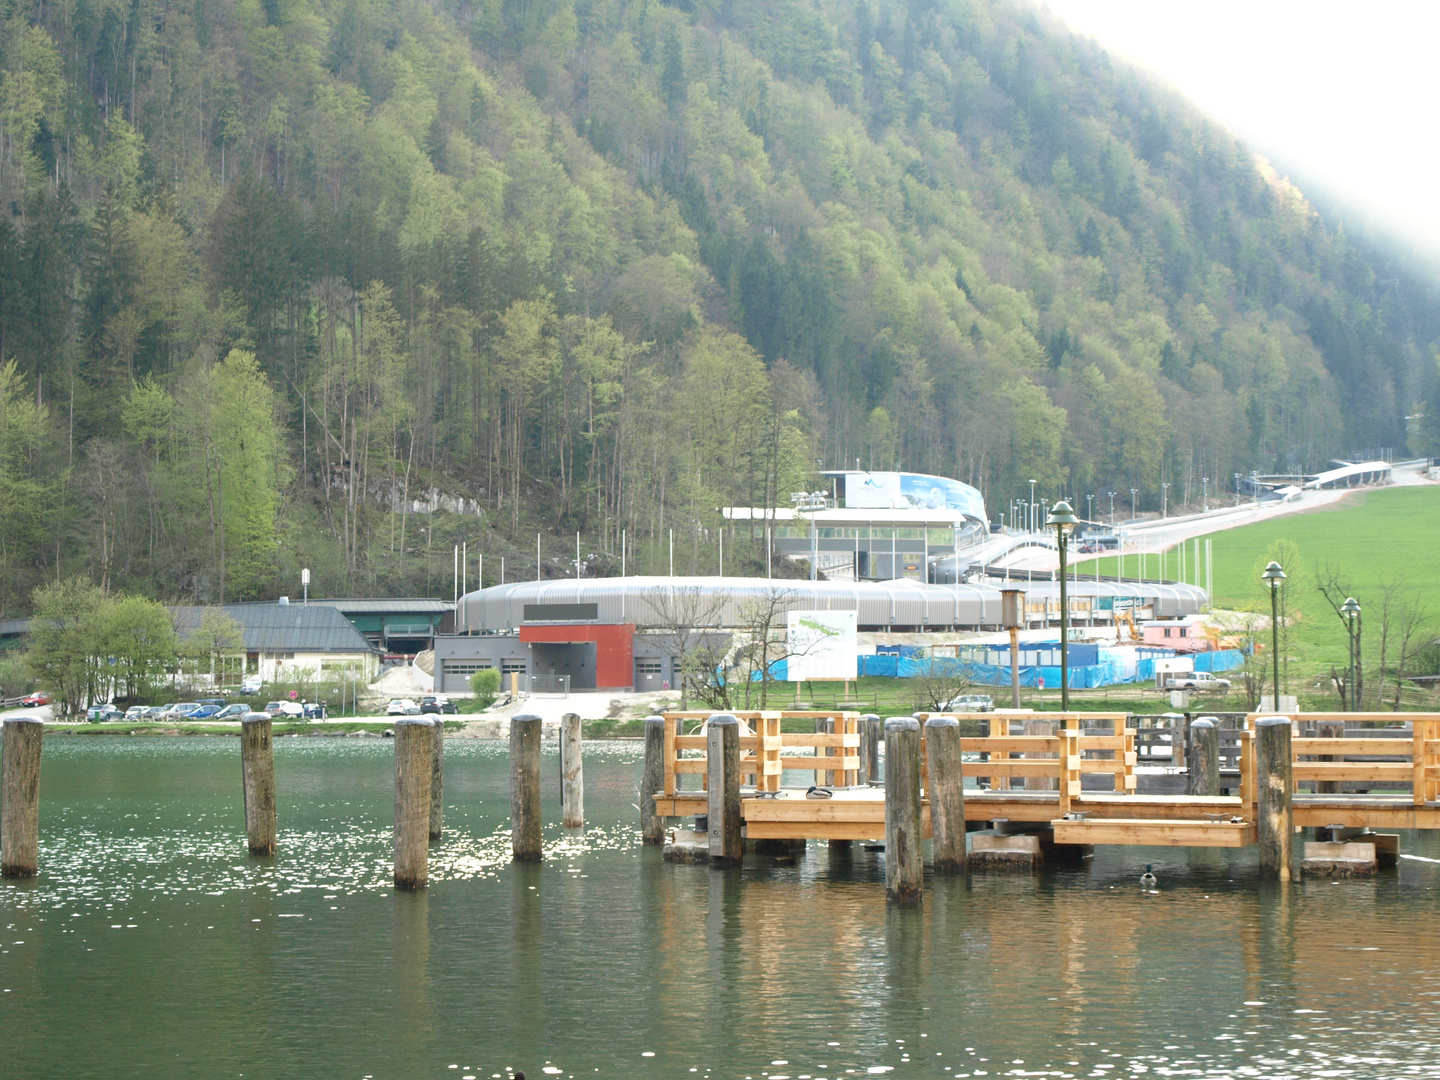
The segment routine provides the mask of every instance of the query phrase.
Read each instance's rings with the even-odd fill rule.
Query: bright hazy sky
[[[1095,38],[1113,55],[1154,72],[1241,137],[1305,191],[1332,196],[1373,225],[1434,260],[1440,261],[1440,148],[1434,115],[1437,80],[1436,47],[1440,39],[1440,1],[1396,0],[1340,3],[1326,0],[1039,0],[1074,30]]]

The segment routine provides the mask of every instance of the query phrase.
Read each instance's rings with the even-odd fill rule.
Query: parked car
[[[314,702],[302,703],[304,717],[308,720],[323,720],[328,718],[328,712],[324,703]]]
[[[199,702],[182,702],[170,706],[162,715],[162,719],[177,719],[188,718],[192,713],[201,708]]]
[[[1217,677],[1209,672],[1185,672],[1172,675],[1166,684],[1170,689],[1199,690],[1229,690],[1232,684],[1230,680]]]
[[[106,703],[90,706],[86,712],[86,720],[95,723],[124,719],[124,714],[113,704]]]
[[[420,714],[458,714],[458,707],[447,697],[436,695],[423,697],[420,706]]]
[[[387,716],[419,715],[421,710],[412,698],[396,698],[390,700],[387,707]]]
[[[224,708],[227,704],[226,698],[221,697],[214,697],[210,698],[199,699],[199,704],[204,705],[213,705],[219,708]]]
[[[236,720],[252,712],[249,705],[242,703],[234,703],[226,706],[215,713],[211,718],[215,720]]]
[[[164,716],[168,711],[174,707],[174,703],[148,707],[142,717],[147,720],[157,720]]]
[[[31,708],[43,706],[50,703],[50,696],[46,693],[42,692],[38,692],[25,697],[21,702],[22,708]]]
[[[205,704],[188,714],[187,719],[192,720],[205,720],[214,719],[217,714],[221,711],[219,707],[212,704]]]
[[[989,695],[977,694],[968,694],[955,697],[945,704],[941,712],[972,713],[994,711],[993,699]]]
[[[258,674],[253,674],[244,676],[241,683],[241,693],[248,695],[258,694],[262,688],[263,682],[261,678]]]
[[[125,711],[125,719],[131,721],[136,721],[144,719],[149,707],[141,705],[132,705]]]
[[[263,711],[269,714],[273,719],[288,718],[299,718],[304,716],[304,708],[295,702],[277,700],[268,702]]]

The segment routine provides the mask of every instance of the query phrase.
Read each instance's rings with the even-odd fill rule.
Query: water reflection
[[[0,885],[0,1045],[15,1075],[107,1075],[128,1061],[158,1080],[201,1075],[491,1077],[511,1066],[537,1076],[808,1078],[866,1076],[874,1068],[922,1076],[1379,1075],[1440,1070],[1435,1003],[1440,999],[1440,940],[1429,930],[1440,865],[1413,862],[1371,881],[1260,884],[1251,853],[1103,849],[1080,867],[1033,876],[930,877],[920,908],[888,908],[883,899],[883,854],[815,845],[795,860],[751,859],[740,872],[667,864],[639,845],[632,804],[640,748],[621,744],[587,746],[587,830],[561,831],[555,791],[547,797],[544,864],[510,864],[504,744],[447,743],[447,836],[432,849],[432,888],[399,895],[390,886],[391,747],[376,740],[277,740],[282,849],[273,861],[246,857],[232,740],[111,740],[46,744],[41,879]],[[1440,856],[1435,839],[1406,835],[1405,851]],[[1153,892],[1137,884],[1147,861],[1161,879]]]

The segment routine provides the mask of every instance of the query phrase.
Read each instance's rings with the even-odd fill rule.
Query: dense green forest
[[[631,569],[660,568],[672,528],[681,567],[713,566],[720,505],[781,503],[820,466],[906,467],[974,482],[997,508],[1034,478],[1048,497],[1137,488],[1142,509],[1252,468],[1310,468],[1365,446],[1437,452],[1433,425],[1411,421],[1435,394],[1440,305],[1427,274],[1350,239],[1264,162],[1188,105],[1024,4],[978,0],[697,0],[672,6],[649,0],[5,0],[0,62],[0,614],[25,611],[35,585],[82,574],[104,589],[213,602],[291,592],[308,565],[316,594],[447,592],[456,542],[487,553],[486,584],[505,555],[533,573],[535,531],[545,531],[549,571],[563,574],[578,530],[593,573],[615,572],[623,529]],[[729,566],[763,565],[731,537]]]

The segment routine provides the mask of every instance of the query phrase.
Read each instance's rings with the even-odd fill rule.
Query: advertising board
[[[857,671],[858,640],[857,611],[808,611],[792,610],[787,613],[787,677],[791,682],[813,679],[855,679]]]

